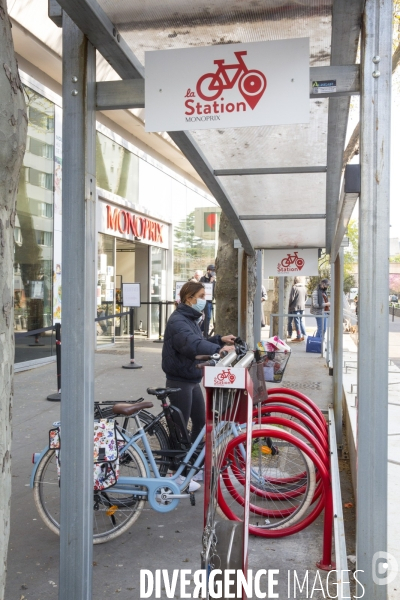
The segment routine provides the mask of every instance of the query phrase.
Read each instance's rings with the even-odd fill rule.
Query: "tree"
[[[27,130],[27,118],[23,88],[19,77],[11,33],[11,25],[7,10],[6,0],[0,0],[0,180],[0,345],[0,599],[4,599],[4,594],[10,521],[11,477],[11,423],[13,388],[14,342],[13,333],[13,322],[14,316],[13,297],[14,227],[16,210],[15,206],[20,170],[24,156]]]
[[[217,276],[215,288],[216,308],[216,322],[215,331],[224,334],[231,333],[237,336],[238,314],[238,252],[234,247],[233,241],[236,236],[232,226],[226,216],[222,211],[220,220],[218,250],[216,261]]]

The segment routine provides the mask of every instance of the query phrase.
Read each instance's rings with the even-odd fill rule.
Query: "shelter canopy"
[[[336,226],[344,145],[349,105],[349,94],[345,97],[310,97],[310,122],[306,124],[192,131],[189,137],[206,160],[217,188],[227,200],[232,209],[228,215],[240,239],[248,241],[247,248],[312,247],[330,247]],[[343,0],[268,0],[249,2],[238,0],[181,0],[134,2],[130,0],[98,0],[99,8],[105,13],[138,60],[145,67],[145,51],[306,37],[310,38],[310,67],[327,67],[331,65],[350,65],[355,63],[363,0],[350,1]],[[320,167],[319,172],[309,173],[240,175],[234,173],[222,176],[214,171],[228,169],[281,168]],[[205,182],[227,213],[226,207],[215,192],[209,178]],[[61,0],[60,4],[67,10],[74,0]],[[178,139],[171,134],[172,139],[181,147]],[[196,169],[196,161],[189,158]]]

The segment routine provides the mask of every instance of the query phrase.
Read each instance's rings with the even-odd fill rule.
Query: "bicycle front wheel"
[[[303,518],[312,502],[316,485],[315,469],[311,460],[293,443],[282,440],[277,432],[274,436],[274,427],[269,427],[267,436],[263,429],[253,432],[251,452],[250,503],[250,532],[257,535],[272,536],[274,530],[287,528]],[[220,508],[227,518],[234,520],[242,520],[245,491],[244,468],[247,451],[245,440],[243,435],[230,442],[224,460],[219,481],[218,500]]]
[[[132,493],[120,494],[113,493],[113,487],[103,491],[93,492],[93,544],[99,544],[109,541],[119,536],[132,526],[139,516],[144,504],[143,498],[140,494],[140,488],[134,496]],[[49,449],[39,463],[34,483],[34,500],[39,514],[46,525],[59,536],[60,520],[60,486],[57,472],[56,455],[54,450]],[[120,475],[126,477],[146,477],[146,470],[141,458],[134,449],[129,448],[120,459]]]

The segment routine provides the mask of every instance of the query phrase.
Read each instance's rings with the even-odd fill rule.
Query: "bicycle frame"
[[[189,498],[189,494],[182,492],[190,480],[200,469],[205,457],[205,448],[203,447],[184,480],[180,485],[176,483],[176,479],[180,476],[202,441],[205,434],[205,428],[200,432],[195,441],[185,456],[175,474],[171,477],[161,477],[150,445],[143,427],[137,415],[133,416],[139,430],[130,438],[123,430],[118,433],[123,436],[127,443],[120,451],[121,456],[131,447],[138,453],[144,464],[146,471],[146,477],[126,477],[120,476],[117,483],[111,489],[113,494],[125,494],[130,493],[147,499],[154,510],[161,513],[166,513],[175,509],[182,498]],[[30,481],[30,487],[33,488],[37,469],[41,459],[50,447],[46,447],[38,457],[33,468]],[[222,442],[231,433],[237,437],[240,433],[239,428],[231,422],[231,431],[220,437]],[[170,503],[165,504],[159,503],[160,492],[164,488],[168,488],[172,493],[168,492],[165,499]],[[143,445],[145,452],[136,444],[139,440]]]
[[[238,79],[242,73],[247,73],[248,69],[241,56],[247,54],[247,52],[235,52],[234,54],[238,60],[238,64],[225,65],[223,60],[217,60],[213,63],[218,65],[218,69],[214,75],[216,79],[220,76],[224,82],[225,89],[232,89]],[[236,72],[231,80],[229,79],[227,71],[232,69],[236,69]],[[212,83],[210,87],[212,90]]]

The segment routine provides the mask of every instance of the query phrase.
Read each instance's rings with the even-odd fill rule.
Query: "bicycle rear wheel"
[[[126,495],[113,493],[113,487],[93,494],[93,544],[99,544],[109,541],[119,536],[134,524],[144,506],[144,501],[140,493],[143,488],[138,489],[138,494],[127,493]],[[59,536],[60,520],[60,486],[57,472],[56,455],[54,450],[49,449],[42,458],[37,469],[33,490],[35,503],[40,516],[46,525]],[[146,472],[144,464],[141,458],[134,449],[129,448],[121,458],[120,467],[120,476],[129,477],[146,477]]]

